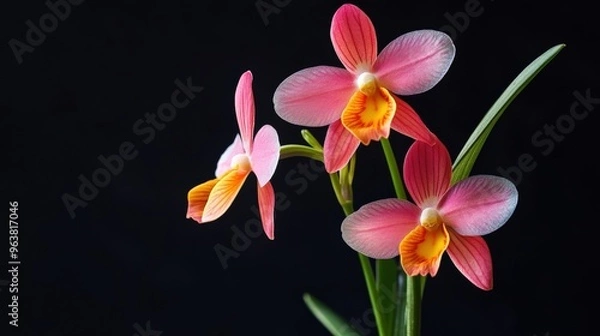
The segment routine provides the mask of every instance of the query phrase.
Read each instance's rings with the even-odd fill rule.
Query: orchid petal
[[[340,118],[342,112],[356,88],[354,84],[354,77],[346,70],[339,68],[327,66],[318,66],[301,70],[287,77],[276,89],[273,98],[275,112],[284,120],[290,123],[303,126],[315,127],[328,125]]]
[[[220,179],[212,179],[197,186],[193,188],[189,191],[187,196],[188,200],[188,206],[187,211],[186,218],[191,218],[197,222],[202,223],[206,222],[202,217],[204,212],[207,201],[212,190],[219,180]]]
[[[229,171],[232,167],[232,159],[237,155],[246,153],[245,152],[239,133],[235,138],[232,144],[228,146],[228,147],[218,160],[217,167],[215,173],[215,177],[221,177],[225,172]]]
[[[235,93],[235,105],[236,117],[240,131],[242,141],[246,153],[250,153],[252,148],[255,119],[255,106],[252,88],[252,83],[253,77],[251,71],[247,71],[240,77]]]
[[[435,207],[439,199],[448,189],[451,177],[451,161],[449,153],[443,144],[438,141],[433,147],[423,142],[416,141],[411,146],[407,152],[403,168],[406,187],[416,204],[423,209],[427,207]]]
[[[450,241],[447,251],[450,258],[459,271],[471,282],[479,288],[487,291],[491,290],[493,286],[493,278],[491,254],[487,244],[482,237],[478,236],[466,237],[458,234],[449,229]]]
[[[330,125],[325,137],[323,151],[325,168],[328,173],[334,173],[346,166],[356,151],[361,142],[342,125],[341,121],[338,120]]]
[[[276,169],[279,160],[280,150],[280,144],[277,132],[271,125],[264,125],[257,133],[254,142],[253,149],[250,156],[250,160],[253,172],[254,172],[258,180],[259,186],[264,186],[272,177]]]
[[[411,231],[406,236],[401,242],[399,246],[399,253],[401,257],[401,264],[407,275],[412,276],[420,275],[423,276],[430,274],[432,277],[436,275],[444,252],[447,248],[450,241],[450,237],[446,228],[443,224],[435,229],[429,230],[424,227],[419,225]]]
[[[274,221],[275,199],[275,195],[274,190],[270,182],[268,182],[261,187],[260,183],[257,185],[258,193],[258,201],[260,216],[264,231],[266,235],[270,240],[274,240]]]
[[[397,256],[399,252],[398,247],[400,242],[419,222],[420,209],[415,205],[405,200],[393,199],[383,199],[365,205],[344,219],[341,226],[342,236],[343,240],[353,249],[369,257],[379,259],[387,259]]]
[[[480,236],[493,232],[506,223],[515,210],[518,199],[518,191],[512,182],[502,177],[486,175],[470,176],[452,186],[439,202],[438,210],[445,223],[450,226],[460,235],[473,236]]]
[[[440,81],[448,70],[455,56],[455,47],[450,37],[443,32],[432,30],[419,30],[404,34],[392,41],[382,50],[373,66],[373,71],[386,88],[399,95],[412,95],[428,91]]]
[[[396,111],[391,123],[391,128],[399,133],[421,142],[425,142],[429,145],[434,145],[438,140],[437,138],[427,127],[413,108],[403,100],[393,94],[396,105]]]
[[[201,221],[206,222],[215,220],[222,216],[228,209],[231,205],[239,192],[250,172],[236,169],[232,169],[221,177],[211,191],[205,206]]]
[[[364,145],[368,145],[371,140],[379,141],[382,137],[389,138],[390,126],[396,110],[396,105],[393,98],[386,89],[380,87],[372,94],[368,95],[360,91],[356,91],[342,114],[341,121],[345,128],[361,141]]]
[[[330,34],[334,49],[340,60],[348,71],[355,73],[361,70],[365,71],[369,71],[377,57],[377,41],[374,27],[368,16],[360,9],[356,5],[346,4],[340,7],[335,13],[332,20]]]

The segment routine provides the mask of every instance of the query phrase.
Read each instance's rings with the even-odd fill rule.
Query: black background
[[[49,8],[40,0],[4,3],[2,13],[2,134],[10,138],[2,165],[4,201],[18,200],[20,217],[19,330],[24,335],[132,335],[147,322],[162,335],[328,335],[304,305],[301,294],[310,292],[348,319],[361,319],[369,304],[357,256],[342,242],[338,228],[343,217],[325,173],[316,174],[313,181],[298,175],[298,165],[309,161],[297,158],[282,161],[272,181],[276,190],[286,195],[288,208],[276,214],[276,240],[270,241],[261,234],[224,269],[214,250],[216,243],[231,248],[232,226],[243,229],[256,203],[254,180],[250,178],[231,209],[217,221],[203,226],[185,218],[187,190],[213,176],[216,162],[237,131],[233,106],[235,85],[243,71],[253,71],[258,127],[268,123],[277,128],[282,144],[301,143],[300,127],[285,123],[273,112],[272,95],[279,82],[295,71],[314,65],[341,66],[330,43],[329,28],[332,15],[343,2],[291,0],[264,22],[253,1],[87,1],[72,7],[70,15],[19,63],[9,45],[11,38],[26,43],[27,19],[36,23]],[[532,144],[532,135],[568,115],[576,91],[600,98],[596,45],[600,37],[593,8],[582,2],[518,2],[480,0],[480,12],[453,34],[458,53],[448,73],[435,88],[421,95],[405,97],[455,157],[483,115],[510,82],[530,62],[556,43],[568,44],[509,107],[490,136],[472,174],[499,174],[498,169],[516,165],[521,154],[530,153],[537,165],[518,182],[520,200],[516,212],[504,227],[486,237],[494,259],[494,291],[484,292],[471,285],[445,256],[438,276],[428,281],[423,305],[423,335],[587,335],[596,333],[593,313],[598,282],[594,279],[597,211],[592,202],[597,200],[597,109],[591,112],[550,149]],[[442,29],[453,13],[464,11],[466,1],[353,1],[371,17],[377,32],[380,49],[397,36],[415,29]],[[72,218],[60,198],[66,193],[77,197],[80,174],[89,178],[102,165],[96,157],[116,154],[125,141],[132,141],[138,154]],[[359,148],[355,190],[356,205],[394,195],[379,144]],[[176,78],[205,88],[146,144],[131,130],[136,121],[170,100]],[[410,141],[397,133],[390,138],[400,161]],[[8,291],[4,286],[0,294],[2,327],[8,326]],[[322,140],[325,128],[316,128],[312,132]]]

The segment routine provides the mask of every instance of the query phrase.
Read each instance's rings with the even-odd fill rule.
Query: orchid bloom
[[[507,222],[516,207],[518,195],[515,185],[507,179],[495,176],[483,175],[471,176],[451,186],[451,160],[448,152],[442,143],[438,142],[433,146],[417,141],[409,148],[404,163],[403,172],[407,190],[415,203],[398,199],[389,199],[379,200],[365,205],[344,220],[341,227],[343,239],[351,248],[372,258],[385,259],[400,255],[402,267],[408,275],[436,275],[444,251],[448,252],[449,257],[460,272],[476,286],[484,290],[491,290],[493,285],[491,256],[488,246],[481,236],[495,231]]]
[[[433,145],[437,140],[413,109],[396,95],[415,95],[429,90],[439,82],[448,70],[454,58],[455,48],[451,38],[442,32],[431,30],[420,30],[407,33],[390,42],[378,55],[375,29],[368,16],[355,5],[345,4],[339,8],[333,16],[330,33],[334,49],[345,69],[329,66],[319,66],[303,69],[286,78],[277,88],[273,96],[274,109],[281,118],[293,124],[310,127],[329,126],[324,143],[324,161],[327,172],[332,173],[346,166],[360,144],[368,145],[371,141],[389,137],[390,128],[409,137]]]
[[[257,178],[259,210],[264,231],[269,239],[274,240],[274,217],[275,197],[273,188],[270,182],[279,160],[280,142],[276,131],[271,125],[263,125],[254,138],[255,108],[252,87],[252,73],[248,71],[241,75],[235,94],[235,111],[240,133],[236,135],[233,143],[228,147],[219,159],[215,173],[216,177],[191,189],[188,193],[188,201],[187,218],[191,218],[199,223],[211,222],[222,216],[232,204],[248,176],[253,172]]]

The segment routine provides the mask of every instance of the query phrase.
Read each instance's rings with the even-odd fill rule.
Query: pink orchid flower
[[[254,138],[255,108],[252,87],[252,73],[248,71],[241,75],[235,94],[235,111],[240,133],[236,135],[234,141],[225,151],[219,159],[215,173],[216,177],[191,189],[188,193],[188,201],[187,218],[191,218],[199,223],[205,223],[216,220],[224,214],[231,205],[249,175],[252,171],[257,178],[259,210],[264,231],[269,239],[274,240],[274,214],[275,200],[274,191],[270,182],[279,160],[280,142],[276,131],[271,125],[263,125]]]
[[[277,88],[273,96],[274,109],[281,118],[293,124],[310,127],[329,126],[324,143],[324,158],[326,170],[330,173],[336,172],[346,165],[361,143],[368,145],[371,141],[389,137],[390,128],[409,137],[433,145],[437,140],[413,109],[396,95],[413,95],[427,91],[436,85],[446,73],[454,59],[455,47],[450,37],[442,32],[431,30],[420,30],[407,33],[390,42],[378,55],[375,29],[368,16],[355,5],[345,4],[339,8],[333,16],[330,34],[334,49],[345,69],[329,66],[319,66],[303,69],[286,78]]]
[[[448,152],[442,143],[438,142],[433,146],[417,141],[408,149],[403,169],[406,187],[415,204],[406,200],[394,199],[379,200],[365,205],[344,220],[341,227],[343,239],[351,248],[372,258],[385,259],[400,255],[402,267],[408,275],[436,275],[443,253],[447,252],[450,258],[459,271],[476,286],[484,290],[491,290],[493,285],[491,256],[488,246],[481,236],[491,233],[505,224],[515,209],[519,197],[515,185],[502,177],[483,175],[471,176],[451,186],[451,160]]]

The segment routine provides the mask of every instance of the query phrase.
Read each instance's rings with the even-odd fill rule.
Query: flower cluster
[[[330,37],[336,54],[344,68],[324,65],[303,69],[284,79],[273,94],[273,104],[276,115],[291,124],[308,127],[328,127],[322,147],[313,137],[306,141],[312,146],[295,145],[294,149],[304,148],[295,155],[321,159],[334,182],[343,184],[339,199],[342,206],[352,201],[348,183],[349,168],[360,145],[367,146],[374,141],[386,142],[392,130],[414,140],[405,155],[402,167],[402,181],[395,181],[396,191],[406,189],[408,194],[398,193],[397,197],[378,200],[363,205],[356,211],[349,210],[341,223],[341,237],[349,247],[363,255],[378,260],[399,257],[399,263],[407,276],[436,276],[444,251],[456,267],[472,284],[486,291],[493,288],[491,253],[482,236],[495,231],[506,223],[516,209],[518,194],[515,185],[507,179],[495,176],[482,175],[453,179],[453,168],[450,155],[444,144],[425,124],[414,109],[400,97],[425,93],[438,84],[448,71],[455,57],[455,47],[449,35],[433,30],[419,30],[404,34],[391,41],[379,53],[375,28],[368,16],[355,5],[345,4],[336,11],[331,22]],[[269,125],[264,125],[255,133],[255,111],[251,71],[241,74],[235,94],[235,110],[239,132],[218,161],[214,178],[189,190],[187,216],[200,224],[216,220],[226,212],[251,173],[256,176],[260,217],[267,237],[274,240],[274,192],[270,181],[286,147],[281,145],[276,130]],[[391,168],[391,175],[400,176],[400,172]],[[333,183],[336,194],[340,186]]]
[[[504,224],[512,214],[517,202],[517,190],[511,182],[503,178],[491,176],[473,176],[450,188],[451,162],[449,154],[440,140],[427,127],[412,107],[399,97],[427,92],[442,79],[454,59],[455,47],[448,35],[434,30],[420,30],[404,34],[389,43],[378,54],[376,33],[370,18],[355,5],[347,4],[340,7],[333,16],[330,34],[334,49],[344,68],[329,66],[315,66],[298,71],[287,78],[276,88],[273,98],[275,112],[284,120],[296,125],[312,127],[328,126],[323,148],[323,158],[327,172],[336,173],[346,166],[359,147],[390,136],[390,129],[416,140],[406,154],[403,177],[414,204],[406,200],[388,199],[367,204],[344,220],[341,227],[343,240],[352,248],[372,258],[385,259],[400,255],[403,268],[410,275],[436,275],[442,254],[446,251],[459,270],[478,287],[490,290],[492,286],[491,260],[488,247],[480,236],[492,232]],[[277,132],[269,125],[265,125],[254,135],[254,103],[251,72],[247,71],[241,76],[235,94],[235,110],[240,132],[218,161],[215,178],[189,190],[187,216],[202,224],[216,220],[229,208],[250,173],[254,173],[258,181],[258,202],[264,230],[268,238],[274,239],[274,193],[270,181],[278,163],[280,146]]]

